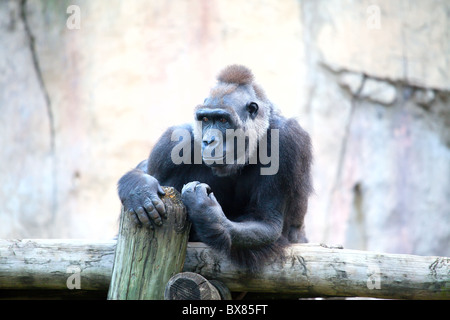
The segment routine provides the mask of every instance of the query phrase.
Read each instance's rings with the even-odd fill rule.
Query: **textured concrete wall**
[[[229,63],[242,63],[252,68],[258,80],[285,115],[296,117],[312,136],[315,156],[314,172],[315,194],[311,199],[306,228],[310,241],[341,243],[348,248],[424,254],[450,255],[450,79],[450,5],[443,1],[258,1],[217,0],[153,1],[16,1],[0,1],[0,111],[0,180],[0,237],[112,237],[116,232],[120,204],[116,194],[116,183],[122,174],[147,156],[153,144],[167,126],[190,121],[193,107],[203,101],[219,70]],[[65,12],[71,4],[80,10],[79,29],[73,11]]]

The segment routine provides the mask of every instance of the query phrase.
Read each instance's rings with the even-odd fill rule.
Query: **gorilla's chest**
[[[223,181],[217,182],[215,181],[210,184],[213,193],[221,206],[224,213],[230,219],[236,218],[242,215],[247,209],[248,205],[251,201],[251,190],[252,186],[247,181],[239,179],[235,180],[229,179],[225,181],[221,180]]]

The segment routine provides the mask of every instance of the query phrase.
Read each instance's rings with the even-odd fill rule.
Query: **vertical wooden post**
[[[107,299],[114,300],[139,300],[164,299],[164,290],[169,279],[177,273],[181,272],[184,264],[190,227],[190,223],[187,219],[186,209],[180,199],[180,194],[174,189],[170,187],[163,187],[166,194],[162,199],[165,205],[167,214],[167,220],[163,220],[163,225],[153,229],[135,226],[127,214],[121,213],[120,227],[115,254],[112,276]]]

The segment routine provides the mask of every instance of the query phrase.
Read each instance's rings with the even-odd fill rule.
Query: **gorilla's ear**
[[[258,104],[254,102],[250,102],[247,106],[246,108],[249,113],[251,118],[254,119],[256,116],[259,108]]]

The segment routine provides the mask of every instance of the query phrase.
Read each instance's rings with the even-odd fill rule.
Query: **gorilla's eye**
[[[203,117],[202,120],[203,122],[207,122],[210,120],[206,117]]]
[[[259,107],[257,103],[253,102],[250,102],[247,106],[247,110],[250,114],[251,115],[255,117]]]
[[[228,122],[227,119],[222,117],[222,118],[219,119],[220,122],[224,124]]]

